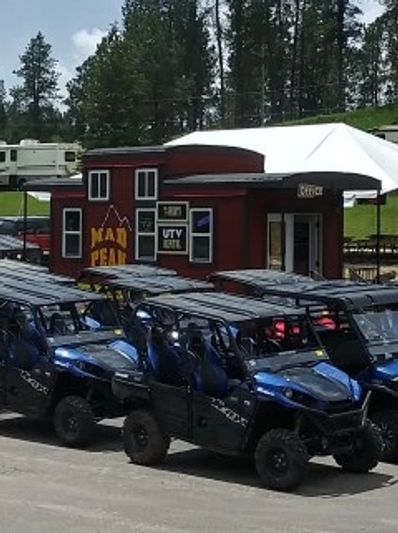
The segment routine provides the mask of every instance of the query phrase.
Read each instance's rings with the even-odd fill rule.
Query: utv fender
[[[376,384],[372,384],[368,385],[369,390],[374,392],[377,393],[383,394],[391,398],[394,398],[398,403],[398,392],[393,390],[390,388],[384,385]]]
[[[150,389],[147,384],[141,382],[137,382],[133,381],[129,378],[125,378],[119,375],[116,375],[112,382],[112,391],[114,395],[117,399],[123,403],[136,403],[137,399],[141,403],[143,402],[150,403],[151,399],[151,393]]]

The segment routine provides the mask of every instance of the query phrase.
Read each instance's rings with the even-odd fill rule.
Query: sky
[[[18,78],[13,75],[12,71],[18,69],[20,65],[18,56],[22,54],[31,38],[41,31],[48,43],[52,45],[52,54],[58,61],[58,70],[61,74],[60,85],[64,89],[66,82],[74,76],[76,66],[80,65],[87,57],[95,51],[97,44],[106,33],[112,23],[120,19],[123,0],[0,0],[1,13],[0,22],[0,79],[5,80],[6,90],[18,83]],[[355,0],[363,11],[365,21],[371,21],[381,13],[382,9],[378,0]]]

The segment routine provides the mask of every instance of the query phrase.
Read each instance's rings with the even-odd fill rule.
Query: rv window
[[[17,150],[13,149],[10,152],[10,159],[12,162],[16,162],[17,160]]]
[[[65,154],[65,161],[68,162],[75,162],[76,160],[76,153],[72,151],[66,151]]]
[[[4,151],[0,151],[0,162],[5,162],[6,160],[6,152]]]

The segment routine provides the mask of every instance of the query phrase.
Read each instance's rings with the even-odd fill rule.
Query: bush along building
[[[51,184],[51,213],[52,219],[51,270],[73,276],[86,266],[112,265],[136,262],[153,263],[177,270],[180,274],[203,278],[214,270],[245,268],[263,268],[280,269],[305,274],[315,271],[329,278],[341,277],[343,258],[343,190],[376,190],[381,188],[377,173],[361,169],[362,161],[349,158],[350,167],[346,167],[345,151],[350,150],[345,129],[357,131],[344,126],[340,153],[335,135],[342,134],[334,123],[328,131],[317,126],[194,133],[164,146],[99,149],[89,151],[83,156],[83,180],[58,180]],[[361,131],[378,144],[385,142]],[[393,154],[398,163],[398,151]]]

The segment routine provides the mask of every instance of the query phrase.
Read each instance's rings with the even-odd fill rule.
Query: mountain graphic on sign
[[[113,225],[108,223],[113,219],[117,222],[119,227],[125,226],[131,233],[132,229],[132,226],[127,216],[121,217],[116,207],[112,204],[111,204],[108,209],[104,219],[101,225],[102,229],[103,228],[108,225]]]

